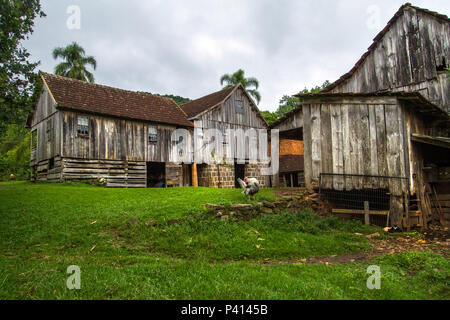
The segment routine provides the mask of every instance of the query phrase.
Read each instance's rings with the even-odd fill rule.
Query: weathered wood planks
[[[370,103],[359,97],[352,101],[351,97],[343,98],[341,102],[334,96],[330,104],[328,99],[322,97],[321,102],[303,103],[305,166],[305,183],[309,188],[314,181],[318,181],[320,173],[336,174],[331,178],[322,181],[321,187],[327,189],[343,190],[380,189],[389,188],[393,195],[401,196],[407,189],[411,170],[409,144],[408,127],[406,123],[405,107],[401,102],[393,103],[393,99],[370,97]],[[377,178],[377,176],[396,177],[392,179]],[[354,176],[344,179],[343,174]]]

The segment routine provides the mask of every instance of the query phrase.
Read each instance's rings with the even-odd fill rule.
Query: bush
[[[28,179],[30,172],[29,162],[30,160],[30,132],[21,125],[9,125],[6,130],[0,138],[0,178],[3,180],[9,180],[12,173],[15,177],[15,179]]]

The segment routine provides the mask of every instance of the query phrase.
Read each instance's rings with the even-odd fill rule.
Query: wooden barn
[[[168,186],[191,185],[190,167],[175,163],[177,158],[173,151],[172,132],[179,127],[192,131],[193,123],[187,120],[186,115],[173,100],[148,94],[123,90],[61,77],[46,73],[41,73],[43,84],[43,91],[32,115],[27,121],[32,133],[31,151],[31,178],[40,181],[56,182],[85,180],[103,178],[109,187],[152,187],[162,182]]]
[[[251,160],[256,158],[248,154],[253,150],[262,150],[268,159],[267,140],[258,146],[258,140],[254,134],[258,134],[258,129],[266,132],[268,126],[253,100],[241,84],[238,84],[181,105],[182,110],[187,114],[188,120],[193,122],[198,133],[197,137],[198,141],[194,141],[194,149],[197,150],[209,142],[207,137],[202,134],[208,129],[215,129],[220,133],[222,138],[215,140],[209,150],[221,150],[227,159],[226,163],[209,164],[201,159],[195,159],[199,186],[226,188],[239,188],[236,178],[242,178],[246,176],[258,178],[262,188],[269,186],[270,178],[261,174],[261,169],[268,166],[268,162]],[[240,143],[244,152],[239,153],[236,148]],[[207,156],[209,151],[200,153]],[[229,149],[233,146],[234,150]]]
[[[450,220],[450,141],[449,137],[450,117],[450,79],[444,69],[449,68],[450,54],[450,20],[446,16],[405,3],[378,35],[368,50],[350,71],[318,94],[299,96],[303,104],[272,126],[286,132],[302,129],[302,135],[297,130],[296,137],[304,141],[304,169],[306,186],[311,190],[317,190],[331,211],[337,214],[366,215],[372,222],[379,221],[403,228],[414,226],[426,227],[432,219],[445,224]]]

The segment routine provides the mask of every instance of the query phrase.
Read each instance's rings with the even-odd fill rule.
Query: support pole
[[[194,163],[192,165],[192,186],[194,187],[198,187],[198,182],[197,169],[197,165],[198,164]]]

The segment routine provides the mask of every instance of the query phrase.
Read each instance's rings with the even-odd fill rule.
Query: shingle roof
[[[107,115],[124,118],[191,127],[193,123],[188,121],[185,114],[179,106],[171,99],[148,94],[119,89],[97,84],[90,83],[41,72],[43,78],[55,100],[58,108],[68,109],[96,114]]]
[[[373,39],[373,43],[368,49],[362,56],[350,71],[342,76],[337,80],[322,90],[322,92],[327,92],[332,90],[342,83],[349,79],[363,63],[373,50],[375,50],[379,42],[384,36],[399,17],[403,15],[406,8],[412,8],[426,14],[434,16],[436,18],[448,23],[450,22],[450,19],[445,15],[440,14],[436,12],[410,5],[412,3],[404,3],[387,24],[383,30]]]
[[[211,94],[205,96],[200,98],[186,103],[180,106],[186,114],[187,114],[188,118],[192,118],[205,111],[223,102],[231,93],[238,85],[236,85]]]

